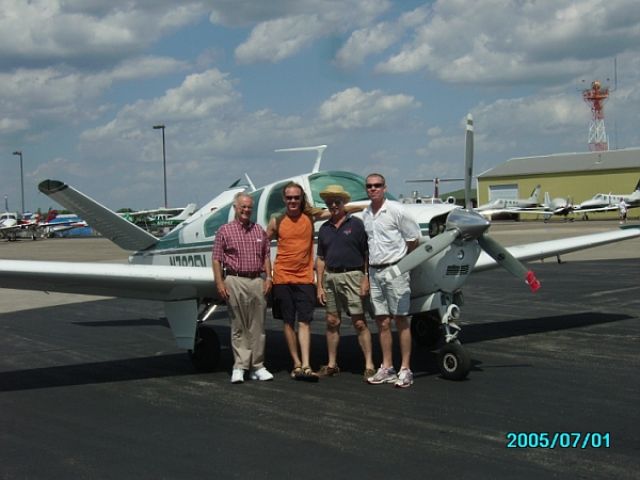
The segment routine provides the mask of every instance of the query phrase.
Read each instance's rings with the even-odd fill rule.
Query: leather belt
[[[326,270],[330,273],[343,273],[355,271],[359,271],[363,272],[364,268],[361,266],[359,267],[354,267],[342,268],[344,267],[335,268],[327,267]]]
[[[232,270],[227,269],[226,272],[226,276],[235,276],[254,279],[255,278],[260,277],[262,272],[239,272]]]
[[[370,264],[370,267],[373,268],[381,270],[379,269],[384,269],[397,264],[401,260],[397,260],[397,261],[389,263],[377,264]]]

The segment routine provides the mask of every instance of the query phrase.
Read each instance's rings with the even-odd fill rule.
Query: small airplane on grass
[[[0,288],[10,288],[125,297],[161,301],[178,347],[188,350],[194,365],[201,370],[214,370],[220,358],[220,342],[209,318],[221,301],[217,296],[211,265],[212,242],[219,227],[232,219],[234,214],[231,202],[212,210],[206,206],[162,238],[158,238],[124,219],[94,200],[61,181],[45,180],[39,184],[39,190],[85,219],[93,228],[125,250],[133,251],[127,264],[83,263],[0,260]],[[470,359],[460,342],[458,320],[461,314],[462,289],[470,274],[501,266],[535,291],[539,286],[534,274],[519,262],[540,259],[640,236],[640,228],[631,228],[504,248],[487,234],[491,223],[476,212],[446,204],[404,204],[402,208],[418,222],[423,236],[419,247],[386,273],[391,277],[406,271],[411,271],[411,329],[416,342],[438,351],[438,363],[442,376],[449,379],[465,378],[471,367]],[[325,207],[319,193],[329,184],[340,184],[350,193],[353,204],[366,205],[368,201],[363,178],[353,173],[340,171],[320,171],[317,160],[312,172],[278,181],[249,193],[254,200],[253,221],[265,226],[272,214],[283,211],[282,187],[290,181],[298,182],[304,188],[311,203],[318,207]],[[467,120],[466,172],[471,173],[473,126],[470,115]],[[470,181],[465,183],[470,190]]]

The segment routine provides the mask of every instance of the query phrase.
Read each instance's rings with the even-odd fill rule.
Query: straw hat
[[[341,185],[337,185],[328,185],[324,190],[320,192],[320,196],[325,202],[327,198],[332,198],[339,197],[343,199],[344,203],[348,203],[351,199],[350,194],[344,190],[344,189]]]

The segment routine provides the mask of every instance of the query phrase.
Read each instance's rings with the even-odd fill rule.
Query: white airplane
[[[48,229],[53,225],[57,225],[61,226],[73,223],[72,221],[51,223],[57,216],[57,211],[50,209],[47,214],[47,217],[43,220],[40,213],[33,214],[28,220],[24,220],[17,213],[7,212],[0,214],[0,238],[5,238],[9,241],[14,241],[19,237],[26,237],[35,240],[39,237],[44,236]]]
[[[75,214],[60,214],[50,221],[48,225],[42,228],[42,236],[45,237],[50,238],[60,233],[75,229],[88,227],[87,222],[83,220]]]
[[[610,194],[598,193],[590,199],[582,202],[575,208],[581,213],[592,212],[600,212],[616,210],[618,209],[618,205],[624,200],[627,204],[629,208],[640,206],[640,180],[639,180],[633,192],[629,194]]]
[[[536,208],[522,208],[513,210],[514,213],[529,214],[542,214],[546,223],[553,215],[564,216],[565,218],[577,212],[570,198],[558,197],[551,198],[550,193],[545,191],[544,200],[540,207]],[[570,221],[574,221],[572,217]]]
[[[67,208],[81,215],[93,228],[125,250],[132,251],[128,264],[87,263],[42,261],[0,260],[0,288],[11,288],[123,297],[161,301],[178,347],[188,350],[197,369],[209,370],[216,367],[220,354],[219,339],[209,320],[220,300],[217,295],[211,265],[212,242],[219,227],[232,219],[234,212],[230,203],[213,211],[200,211],[160,239],[120,217],[115,213],[60,180],[45,180],[39,184],[39,190]],[[412,271],[411,328],[417,343],[438,347],[438,363],[443,377],[453,379],[465,378],[470,369],[470,359],[459,342],[456,321],[460,317],[461,290],[470,274],[501,266],[535,289],[537,285],[536,277],[516,259],[525,261],[553,256],[640,236],[640,228],[628,228],[602,233],[504,248],[485,234],[491,223],[475,212],[448,204],[409,204],[402,206],[419,224],[423,233],[420,246],[392,269],[389,275],[408,270]],[[302,185],[312,205],[325,207],[318,193],[329,184],[340,184],[350,193],[354,203],[366,204],[368,200],[362,176],[347,172],[320,170],[274,182],[251,193],[254,200],[253,220],[265,226],[271,215],[284,209],[281,191],[286,182],[295,181]]]
[[[535,208],[541,206],[539,199],[539,194],[541,189],[541,185],[536,185],[529,198],[523,199],[515,199],[497,198],[488,203],[478,206],[475,210],[484,216],[490,219],[492,215],[504,213],[517,213],[521,210]]]

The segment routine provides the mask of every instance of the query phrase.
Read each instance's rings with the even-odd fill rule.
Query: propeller
[[[517,278],[523,279],[534,293],[540,288],[540,283],[533,272],[529,270],[500,244],[485,233],[490,226],[490,222],[480,215],[472,211],[458,209],[452,211],[448,217],[445,232],[427,240],[421,244],[414,250],[395,265],[387,269],[385,273],[387,280],[391,280],[409,271],[438,254],[459,239],[466,241],[477,240],[481,248],[501,266]]]

